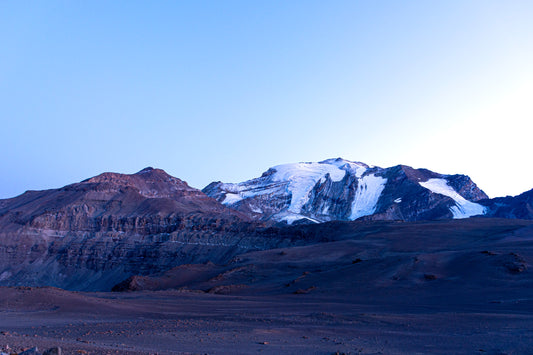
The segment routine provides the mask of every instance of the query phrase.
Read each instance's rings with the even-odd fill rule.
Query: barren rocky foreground
[[[329,354],[341,353],[358,354],[420,354],[434,353],[525,354],[530,352],[533,343],[532,328],[531,300],[489,300],[485,303],[439,304],[413,302],[400,296],[390,295],[390,304],[375,303],[368,299],[364,304],[353,300],[296,295],[271,297],[245,297],[173,292],[147,292],[117,295],[103,294],[79,294],[53,289],[3,289],[0,343],[15,349],[32,346],[47,348],[58,345],[68,354],[216,354],[227,353],[248,354],[252,353]]]
[[[131,279],[118,288],[138,291],[93,293],[71,292],[53,288],[0,288],[0,348],[8,345],[15,351],[35,346],[42,350],[59,345],[66,354],[243,354],[257,353],[278,354],[452,354],[529,354],[533,348],[533,283],[530,266],[533,255],[533,222],[520,220],[470,219],[469,220],[407,223],[375,222],[334,223],[295,227],[292,232],[316,240],[305,245],[244,253],[221,265],[210,263],[183,265],[164,273]]]

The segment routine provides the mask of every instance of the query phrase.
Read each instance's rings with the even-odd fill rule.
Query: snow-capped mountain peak
[[[304,162],[278,165],[269,169],[260,177],[239,183],[227,183],[215,182],[203,189],[205,193],[230,207],[264,220],[292,223],[297,221],[308,222],[320,222],[332,220],[353,220],[363,217],[375,219],[395,219],[410,220],[444,218],[463,218],[485,213],[485,209],[473,201],[487,197],[469,178],[463,175],[443,175],[423,169],[415,169],[400,165],[386,169],[340,158],[335,158],[317,162]]]

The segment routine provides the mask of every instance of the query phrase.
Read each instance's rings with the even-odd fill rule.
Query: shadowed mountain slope
[[[509,196],[480,201],[480,203],[488,207],[489,209],[489,216],[495,217],[506,218],[533,219],[533,189],[516,196]]]
[[[278,232],[297,236],[291,247],[284,247],[268,250],[247,252],[239,255],[226,264],[181,265],[164,273],[130,278],[115,286],[114,290],[156,290],[182,288],[212,293],[252,295],[277,294],[311,294],[333,298],[352,299],[362,302],[373,301],[394,304],[394,294],[402,295],[403,300],[412,298],[413,302],[424,299],[424,303],[431,302],[467,303],[493,300],[532,297],[533,275],[530,268],[533,260],[533,221],[485,218],[415,222],[364,221],[346,222],[330,222],[281,228]]]

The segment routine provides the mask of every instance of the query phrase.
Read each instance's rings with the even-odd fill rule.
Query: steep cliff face
[[[413,221],[426,219],[463,218],[486,213],[486,208],[475,202],[488,197],[465,175],[443,175],[424,169],[416,169],[401,165],[386,169],[339,159],[330,159],[317,163],[303,163],[279,165],[270,169],[258,178],[236,184],[217,182],[209,184],[203,191],[227,206],[262,220],[271,220],[291,224],[295,222],[320,222],[334,220],[354,220],[360,218]]]
[[[59,189],[43,191],[30,191],[11,199],[0,201],[0,285],[49,285],[72,289],[107,289],[132,274],[144,274],[162,271],[183,263],[196,262],[225,262],[239,252],[267,247],[268,239],[254,237],[255,225],[251,225],[248,217],[240,212],[227,208],[198,190],[190,187],[184,182],[167,174],[162,170],[147,168],[136,174],[129,175],[108,173]]]

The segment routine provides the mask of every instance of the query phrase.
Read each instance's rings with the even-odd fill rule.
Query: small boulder
[[[33,347],[33,348],[28,349],[18,354],[19,355],[41,355],[41,353],[39,352],[37,347]]]
[[[53,347],[43,352],[43,355],[62,355],[62,349],[59,347]]]
[[[430,281],[437,280],[437,276],[433,274],[424,274],[424,278],[426,281]]]

